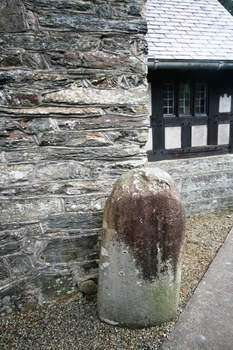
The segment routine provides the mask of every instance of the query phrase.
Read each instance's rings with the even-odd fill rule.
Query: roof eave
[[[228,69],[233,69],[233,61],[221,60],[170,60],[149,58],[148,61],[148,70],[167,69],[209,69],[213,70]]]

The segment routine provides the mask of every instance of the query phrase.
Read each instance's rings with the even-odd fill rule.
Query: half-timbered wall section
[[[98,239],[102,224],[102,212],[105,199],[111,191],[113,182],[127,169],[140,166],[147,160],[143,147],[147,138],[148,126],[146,65],[147,57],[145,6],[145,0],[128,1],[76,0],[0,0],[0,202],[0,315],[5,315],[16,309],[20,310],[28,306],[62,297],[69,297],[77,293],[77,282],[95,274],[99,257]]]
[[[147,0],[147,13],[148,29],[147,38],[149,51],[148,56],[150,90],[151,142],[148,146],[149,152],[149,160],[163,159],[220,154],[231,152],[233,139],[232,115],[233,77],[233,18],[218,0]]]
[[[233,104],[232,100],[233,92],[233,70],[228,70],[160,70],[149,72],[149,91],[150,99],[149,106],[151,127],[150,134],[150,141],[147,146],[149,160],[180,158],[195,156],[205,156],[228,153],[232,152],[233,140]]]

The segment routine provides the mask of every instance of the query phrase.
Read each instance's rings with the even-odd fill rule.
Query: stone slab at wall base
[[[24,312],[29,311],[44,305],[56,302],[65,302],[71,298],[75,299],[83,297],[83,294],[78,289],[74,282],[73,275],[71,274],[62,275],[60,274],[54,275],[41,272],[27,277],[23,280],[16,282],[1,292],[0,303],[0,316],[3,317],[15,312]]]
[[[195,215],[200,215],[209,213],[232,212],[233,210],[233,154],[228,154],[226,155],[177,160],[168,160],[148,163],[150,167],[158,167],[167,172],[175,182],[177,187],[181,194],[187,217]]]

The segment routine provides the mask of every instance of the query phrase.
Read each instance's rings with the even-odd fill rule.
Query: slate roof
[[[149,60],[153,58],[160,61],[179,60],[193,60],[224,61],[233,61],[233,16],[216,0],[147,0],[147,15],[148,31],[147,38],[149,50]]]

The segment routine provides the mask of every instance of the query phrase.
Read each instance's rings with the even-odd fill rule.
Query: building
[[[233,87],[233,18],[217,0],[148,0],[147,5],[147,15],[148,29],[147,38],[149,50],[148,61],[148,73],[150,100],[151,130],[150,142],[148,146],[148,154],[149,160],[154,160],[215,155],[231,152],[233,143],[233,105],[232,101]]]
[[[147,49],[146,34],[145,0],[77,1],[65,0],[1,0],[0,13],[0,212],[0,315],[4,316],[16,310],[24,310],[42,304],[77,296],[79,282],[97,275],[103,207],[115,181],[126,170],[143,166],[147,162],[146,143],[148,139]],[[230,152],[232,141],[231,115],[232,79],[231,62],[233,58],[229,34],[232,30],[232,19],[216,0],[154,1],[147,2],[149,58],[148,77],[152,99],[151,120],[153,138],[148,153],[149,160],[159,160],[150,166],[159,166],[172,175],[182,194],[188,215],[233,209],[233,160],[231,154],[217,156],[174,160],[173,157],[206,155]],[[207,57],[205,45],[201,45],[205,30],[214,26],[209,45],[220,49]],[[188,50],[194,28],[202,22],[204,29],[193,36],[194,45]],[[212,23],[211,16],[218,17],[220,30]],[[180,114],[178,106],[180,99],[185,113]],[[179,46],[177,57],[171,50]],[[198,102],[199,113],[195,108],[194,100]],[[217,41],[217,34],[221,36],[221,42]],[[188,37],[181,38],[187,31]]]

